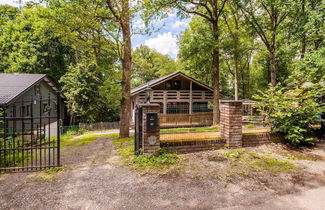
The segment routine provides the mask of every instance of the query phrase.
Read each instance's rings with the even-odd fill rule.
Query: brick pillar
[[[221,103],[221,116],[220,121],[221,119],[220,127],[221,131],[221,135],[225,137],[226,141],[226,144],[230,146],[231,147],[242,147],[242,111],[243,113],[242,101],[226,100],[222,100]]]
[[[152,154],[156,153],[160,146],[160,128],[159,119],[160,105],[158,104],[142,104],[143,113],[142,122],[143,129],[142,132],[142,151],[144,155],[148,154]],[[157,118],[156,120],[154,119]]]

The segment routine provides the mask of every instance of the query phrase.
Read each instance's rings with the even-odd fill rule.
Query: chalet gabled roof
[[[132,89],[131,90],[131,94],[132,96],[136,94],[141,92],[142,91],[147,87],[152,87],[178,76],[182,76],[194,82],[199,85],[204,87],[212,91],[213,91],[213,89],[206,85],[188,76],[181,72],[176,72],[169,74],[165,76],[152,80],[140,86],[136,87]]]
[[[50,79],[46,74],[11,74],[1,73],[0,76],[0,105],[7,105],[9,104],[15,99],[24,93],[40,81],[43,80],[55,91],[59,90],[57,87]],[[61,97],[64,98],[64,97],[61,93]]]

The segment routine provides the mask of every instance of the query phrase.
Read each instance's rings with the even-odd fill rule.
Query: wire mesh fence
[[[91,130],[104,130],[115,129],[119,129],[120,123],[118,122],[100,122],[96,123],[79,123],[79,127],[80,129]]]

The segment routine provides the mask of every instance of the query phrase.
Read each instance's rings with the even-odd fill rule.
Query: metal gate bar
[[[31,101],[25,101],[17,102],[9,106],[0,107],[0,172],[15,172],[36,171],[48,168],[60,166],[60,131],[59,127],[60,119],[60,109],[61,105],[60,94],[61,93],[57,92],[57,101],[51,99],[51,94],[49,93],[48,98],[42,98],[41,96],[37,99],[31,98]],[[51,132],[51,129],[55,126],[55,132]],[[34,113],[35,110],[40,113]]]

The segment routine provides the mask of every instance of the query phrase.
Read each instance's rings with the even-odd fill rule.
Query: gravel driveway
[[[249,208],[256,205],[262,207],[264,202],[269,202],[277,198],[276,192],[255,183],[253,179],[249,181],[234,183],[226,183],[208,179],[193,179],[182,176],[168,176],[158,177],[154,175],[142,175],[138,172],[120,165],[119,159],[110,139],[106,137],[99,137],[96,142],[79,147],[64,149],[62,153],[62,162],[65,169],[56,173],[48,179],[44,179],[41,173],[21,173],[9,174],[0,176],[0,209],[116,209],[206,209],[227,208],[234,209]],[[304,184],[299,186],[289,185],[285,194],[301,192],[308,189],[315,189],[325,184],[324,180],[320,179],[312,182],[308,185]],[[272,202],[263,208],[282,209],[284,206],[272,206]]]

